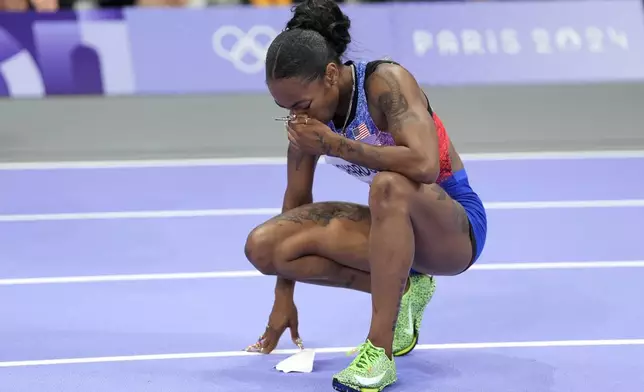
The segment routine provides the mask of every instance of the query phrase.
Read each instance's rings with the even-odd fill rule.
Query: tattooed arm
[[[313,199],[312,191],[315,168],[319,157],[310,155],[300,151],[291,144],[289,144],[287,154],[287,187],[284,196],[282,210],[284,212],[302,205],[312,203]],[[293,295],[295,282],[278,276],[276,286],[276,292]]]
[[[284,196],[282,212],[313,202],[312,190],[315,171],[319,157],[305,153],[299,150],[291,144],[289,144],[287,154],[287,185]]]
[[[367,97],[370,103],[378,109],[387,125],[386,130],[391,133],[397,146],[374,146],[344,138],[334,138],[329,149],[332,154],[353,163],[374,169],[397,172],[419,183],[434,183],[439,175],[439,164],[438,143],[435,124],[427,109],[422,91],[412,75],[400,66],[392,64],[380,64],[366,82]]]

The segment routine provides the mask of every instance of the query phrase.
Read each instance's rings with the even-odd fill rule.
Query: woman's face
[[[268,88],[277,105],[288,110],[290,114],[297,115],[306,115],[324,123],[330,122],[333,118],[337,109],[339,92],[338,86],[339,74],[339,70],[336,64],[331,63],[327,66],[325,75],[321,78],[309,82],[299,78],[290,78],[271,80],[268,83]]]

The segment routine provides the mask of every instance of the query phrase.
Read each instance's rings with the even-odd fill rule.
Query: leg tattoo
[[[315,203],[291,210],[272,219],[272,221],[281,222],[285,221],[302,224],[308,221],[313,222],[320,226],[326,226],[334,219],[347,219],[356,222],[371,220],[369,209],[363,206],[357,204],[342,202],[327,202],[323,203]]]
[[[334,260],[315,254],[316,242],[319,238],[306,235],[306,231],[297,230],[295,236],[277,239],[279,251],[275,255],[273,262],[279,275],[285,278],[306,283],[326,286],[341,287],[369,293],[371,289],[370,277],[369,273],[342,264],[342,260]],[[348,220],[354,222],[363,222],[367,228],[371,221],[369,209],[365,206],[343,202],[323,202],[305,205],[288,211],[270,220],[267,224],[273,224],[279,226],[287,224],[308,225],[302,230],[314,230],[321,227],[327,227],[334,220]],[[326,230],[334,230],[334,228],[327,228]],[[338,233],[330,233],[331,236]],[[364,259],[368,259],[365,254]]]
[[[398,302],[396,309],[396,316],[393,321],[392,328],[392,332],[395,332],[396,327],[401,305],[402,297],[403,296],[405,292],[407,287],[408,279],[407,277],[400,279],[399,283],[400,287],[399,297]]]

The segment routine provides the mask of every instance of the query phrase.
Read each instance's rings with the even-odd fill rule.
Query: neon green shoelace
[[[352,363],[351,367],[362,369],[369,369],[374,361],[378,359],[379,353],[375,350],[373,350],[368,343],[364,343],[353,350],[348,352],[348,356],[358,352],[358,354]]]

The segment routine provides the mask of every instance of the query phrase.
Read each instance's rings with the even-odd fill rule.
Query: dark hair
[[[293,8],[293,16],[287,24],[286,29],[275,38],[269,47],[266,57],[266,80],[299,77],[310,81],[320,78],[324,75],[327,64],[334,62],[340,65],[342,57],[351,41],[349,32],[350,20],[333,0],[306,0]]]

